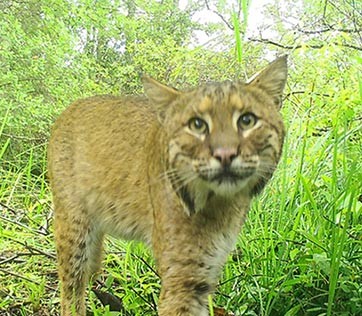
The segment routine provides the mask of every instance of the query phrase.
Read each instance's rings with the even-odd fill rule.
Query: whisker
[[[186,170],[178,169],[174,168],[172,169],[166,170],[166,171],[158,175],[156,179],[152,179],[150,183],[150,185],[154,185],[163,181],[167,179],[170,179],[175,190],[177,190],[194,180],[199,176],[193,172],[194,171],[188,169]]]
[[[175,192],[176,191],[178,191],[183,187],[184,187],[190,183],[191,182],[197,179],[197,176],[195,176],[182,183],[181,183],[177,186],[174,187]]]
[[[275,170],[275,166],[273,165],[269,165],[271,166],[260,166],[256,169],[257,171],[266,172],[273,172]]]
[[[185,178],[182,182],[176,183],[178,185],[173,184],[174,186],[174,190],[176,191],[180,190],[180,189],[193,181],[198,178],[198,175],[196,174],[192,174],[189,178]]]
[[[161,173],[156,177],[152,179],[151,178],[150,185],[158,183],[166,179],[170,178],[174,176],[177,176],[180,172],[180,171],[174,168],[172,169],[166,170],[166,171]]]
[[[177,180],[172,181],[172,184],[175,190],[181,188],[183,186],[184,186],[193,180],[197,178],[196,177],[192,175],[188,175],[190,176],[185,177],[187,176],[181,178],[177,178]]]

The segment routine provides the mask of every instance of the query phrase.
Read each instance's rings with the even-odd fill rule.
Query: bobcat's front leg
[[[201,276],[205,273],[189,262],[184,262],[185,268],[189,269],[186,275],[183,273],[185,269],[179,265],[175,265],[169,269],[169,273],[166,272],[162,277],[162,286],[159,304],[159,316],[209,316],[207,307],[208,295],[212,293],[214,289],[214,281]]]
[[[190,216],[183,212],[173,212],[160,215],[154,229],[153,246],[159,273],[161,277],[162,286],[159,304],[159,316],[208,316],[208,294],[213,293],[227,256],[234,246],[242,221],[242,216],[229,210],[219,210],[219,214],[215,213],[213,209],[209,213],[205,211]]]

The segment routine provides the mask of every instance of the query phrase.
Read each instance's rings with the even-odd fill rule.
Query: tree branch
[[[328,26],[327,28],[318,30],[304,30],[300,28],[296,29],[298,30],[298,32],[305,34],[318,34],[327,32],[332,31],[334,31],[346,33],[357,33],[362,32],[362,29],[336,29],[332,27],[334,26]]]
[[[306,47],[314,49],[320,49],[326,46],[326,44],[312,45],[308,44],[302,45],[301,44],[295,45],[284,45],[268,39],[259,38],[261,39],[255,38],[248,38],[249,41],[254,42],[259,42],[261,43],[273,45],[281,48],[290,50],[293,49],[299,49],[303,47]],[[334,42],[330,44],[332,44],[336,46],[340,46],[348,48],[357,50],[362,51],[362,47],[348,44],[342,44],[335,42]]]
[[[234,31],[234,27],[225,19],[223,15],[216,11],[210,8],[208,1],[209,0],[205,0],[205,4],[207,9],[215,14],[219,17],[221,18],[221,19],[227,26],[230,30]]]
[[[287,99],[293,95],[302,94],[306,94],[306,93],[310,94],[310,92],[308,91],[292,91],[290,92],[284,96],[284,100]],[[323,93],[319,93],[313,92],[312,94],[317,96],[324,97],[333,97],[329,94]]]

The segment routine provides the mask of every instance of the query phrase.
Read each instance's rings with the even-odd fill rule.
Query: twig
[[[5,259],[2,261],[0,261],[0,266],[9,263],[11,263],[17,259],[21,257],[38,256],[42,256],[44,255],[49,257],[53,256],[52,254],[42,253],[38,251],[37,252],[39,253],[35,253],[32,251],[28,251],[30,252],[18,253],[9,258]],[[23,260],[19,260],[14,263],[21,263],[26,262]]]
[[[312,45],[308,44],[302,45],[301,44],[295,45],[286,45],[273,41],[269,39],[259,38],[261,39],[255,38],[248,38],[249,41],[254,42],[258,42],[272,45],[285,49],[299,49],[303,47],[306,47],[314,49],[320,49],[326,46],[326,44]],[[342,44],[335,42],[331,44],[338,46],[340,46],[357,50],[362,51],[362,47],[357,46],[348,44]]]
[[[317,30],[304,30],[300,28],[296,29],[298,30],[298,32],[305,34],[318,34],[327,32],[332,31],[340,32],[345,33],[357,33],[362,32],[362,29],[343,29],[333,28],[333,26],[328,26],[328,28]]]
[[[0,206],[8,210],[14,214],[15,215],[18,213],[11,207],[1,202],[0,201]],[[1,211],[1,207],[0,209]]]
[[[205,0],[205,4],[207,9],[215,14],[226,24],[229,29],[233,31],[234,29],[234,27],[225,19],[223,15],[222,15],[218,12],[210,8],[209,4],[207,0]]]
[[[141,261],[142,261],[142,263],[146,265],[157,277],[160,277],[158,273],[157,272],[145,259],[135,254],[132,254],[133,257]]]
[[[40,282],[33,280],[24,276],[8,270],[0,268],[0,272],[4,273],[6,275],[11,275],[19,278],[37,285],[39,286],[43,285]],[[45,284],[44,283],[44,287],[48,289],[48,290],[55,291],[58,289],[53,287],[52,287]]]
[[[2,261],[0,261],[0,266],[9,262],[11,262],[18,258],[20,255],[18,254],[15,255],[9,258],[5,259]]]
[[[293,95],[300,94],[306,94],[306,93],[310,94],[310,92],[304,91],[294,91],[290,92],[284,96],[284,99],[286,99]],[[313,95],[325,97],[333,97],[329,94],[321,93],[318,93],[314,92]]]
[[[10,238],[9,239],[21,245],[30,251],[30,254],[38,254],[43,255],[47,257],[52,259],[56,259],[56,255],[51,253],[49,253],[39,249],[27,244],[28,243],[24,242],[14,239]]]
[[[0,215],[0,218],[7,222],[21,227],[36,233],[38,233],[45,236],[49,235],[49,231],[46,231],[44,225],[39,229],[34,229],[19,222],[8,218],[4,216]],[[6,209],[15,215],[19,214],[19,210],[16,210],[4,203],[0,202],[0,210],[2,210],[2,208]],[[31,222],[35,223],[33,220],[26,215],[25,215]],[[27,213],[23,210],[20,211],[25,214]]]
[[[21,223],[10,219],[4,216],[0,215],[0,219],[1,219],[7,222],[18,226],[26,229],[33,232],[37,232],[37,231]],[[40,232],[39,232],[39,233],[43,234]]]

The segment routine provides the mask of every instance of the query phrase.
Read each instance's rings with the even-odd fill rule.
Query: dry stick
[[[10,263],[14,261],[18,258],[19,259],[16,263],[15,261],[16,264],[27,262],[24,260],[20,260],[21,257],[39,256],[43,256],[43,254],[39,253],[34,253],[31,251],[27,252],[21,252],[17,253],[11,257],[9,258],[7,258],[2,261],[0,261],[0,266],[5,264]]]
[[[32,283],[39,286],[43,285],[41,283],[31,279],[24,276],[11,271],[0,268],[0,272],[4,273],[6,275],[11,275],[19,278]],[[56,291],[57,289],[56,287],[52,287],[45,284],[44,283],[44,287],[52,291]]]
[[[39,232],[21,223],[10,219],[1,215],[0,214],[0,219],[1,219],[12,224],[16,225],[33,232]]]
[[[26,229],[31,231],[45,236],[49,234],[49,232],[48,231],[44,231],[44,224],[40,229],[36,230],[25,225],[19,222],[0,215],[0,218],[8,222]],[[16,210],[4,203],[0,202],[0,209],[1,211],[1,207],[8,210],[13,214],[15,215],[19,213],[20,212]],[[34,223],[34,221],[29,218],[24,210],[20,210],[25,214],[26,219],[27,218]],[[47,218],[48,221],[49,217],[49,215]]]
[[[51,253],[49,253],[39,249],[27,244],[26,242],[22,242],[18,240],[10,238],[9,239],[23,246],[30,251],[30,254],[35,255],[33,254],[38,254],[43,255],[47,257],[52,259],[56,259],[56,255]]]
[[[6,204],[5,204],[1,202],[0,201],[0,206],[4,207],[3,208],[8,210],[14,214],[14,215],[17,214],[16,210],[12,208]],[[1,207],[0,209],[1,211]]]
[[[11,262],[16,259],[20,257],[20,254],[17,254],[9,258],[5,259],[2,261],[0,261],[0,266],[9,262]]]

